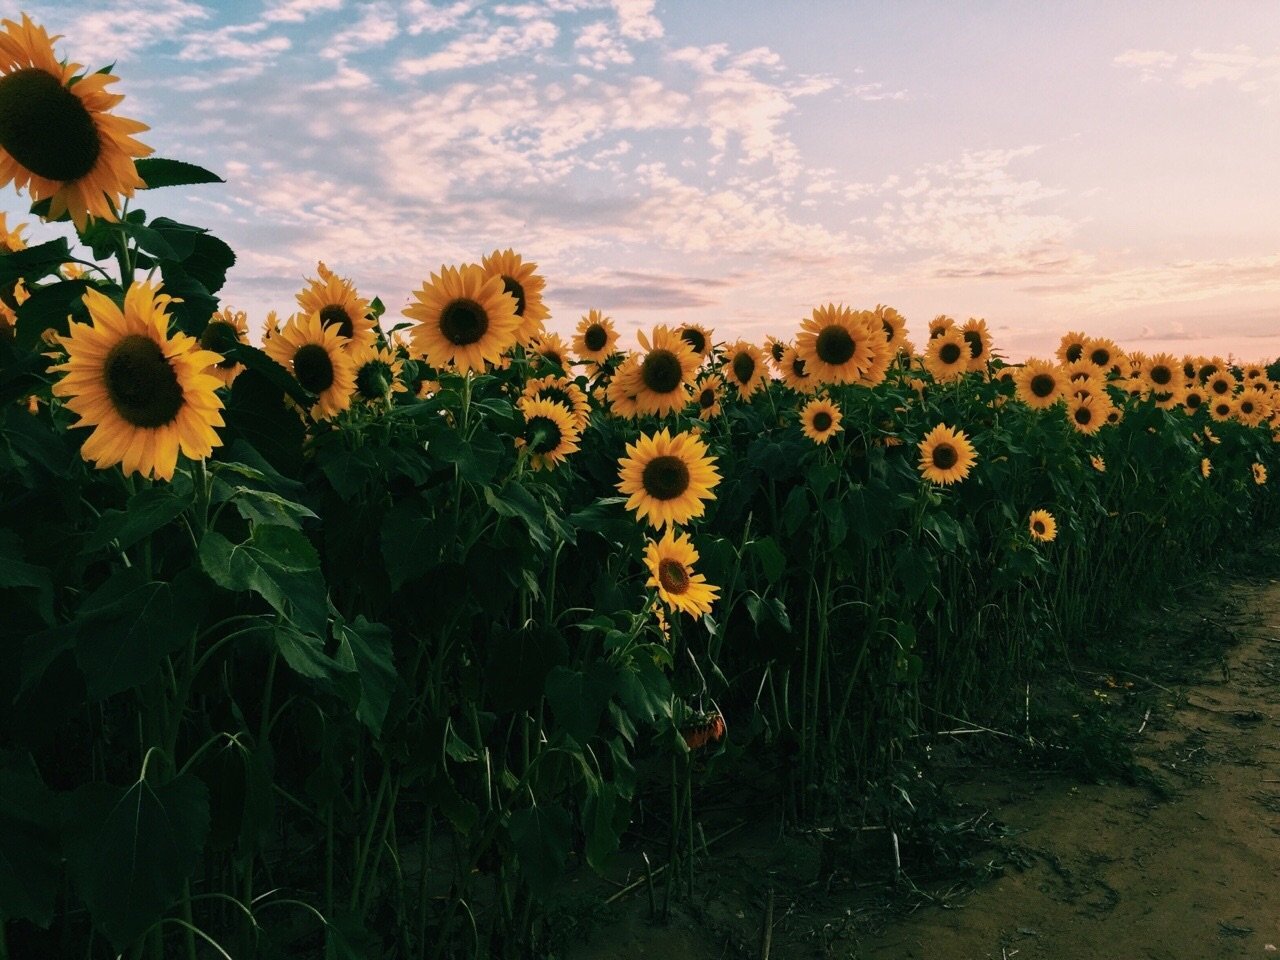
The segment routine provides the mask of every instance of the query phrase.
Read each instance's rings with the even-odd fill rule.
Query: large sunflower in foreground
[[[652,435],[642,435],[636,443],[626,445],[626,456],[619,460],[619,492],[628,496],[627,507],[636,512],[637,520],[647,520],[652,527],[683,524],[704,512],[706,501],[715,499],[714,490],[720,479],[714,465],[716,457],[708,455],[706,445],[695,433],[689,432],[672,435],[666,428]]]
[[[1028,523],[1030,533],[1033,539],[1042,542],[1051,542],[1056,538],[1057,528],[1055,519],[1049,511],[1037,508],[1030,513]]]
[[[1063,376],[1057,367],[1043,360],[1033,358],[1026,361],[1016,374],[1017,396],[1026,405],[1035,409],[1045,409],[1053,405],[1063,394]]]
[[[145,185],[134,166],[134,158],[147,156],[153,151],[131,136],[149,128],[144,124],[108,113],[124,99],[106,89],[119,79],[106,73],[87,73],[72,82],[83,70],[79,63],[59,63],[47,32],[24,14],[20,23],[5,19],[0,36],[0,187],[12,182],[18,190],[26,189],[33,201],[50,200],[50,219],[69,213],[78,230],[84,230],[89,216],[115,221],[118,202]]]
[[[532,399],[523,396],[517,403],[526,420],[520,435],[515,440],[517,448],[528,447],[531,464],[535,470],[554,469],[570,454],[579,449],[580,432],[569,409],[561,403],[547,399]]]
[[[864,317],[855,314],[847,307],[829,304],[814,309],[811,317],[803,321],[796,339],[796,351],[805,362],[807,371],[819,383],[847,384],[857,382],[873,364],[876,339],[884,345],[883,331],[871,329]]]
[[[748,397],[766,386],[768,379],[768,372],[762,351],[754,344],[745,340],[739,340],[728,348],[725,354],[724,372],[727,380],[736,386],[741,397]]]
[[[179,452],[194,460],[205,460],[221,442],[214,428],[222,425],[222,402],[215,393],[221,382],[209,370],[222,358],[216,353],[200,349],[196,339],[181,333],[169,337],[167,307],[172,299],[147,283],[135,283],[126,294],[123,312],[110,298],[93,289],[85,290],[83,301],[91,317],[91,324],[74,322],[61,342],[67,352],[66,362],[51,369],[66,373],[52,388],[53,395],[67,398],[66,407],[81,417],[76,425],[95,428],[82,447],[82,456],[101,470],[120,463],[125,473],[172,480]]]
[[[579,360],[599,364],[603,363],[615,350],[618,334],[611,319],[593,307],[579,322],[573,341],[573,351]]]
[[[516,313],[516,299],[507,292],[501,275],[487,276],[482,268],[472,263],[459,268],[444,267],[412,295],[419,301],[404,309],[404,315],[418,322],[411,334],[414,350],[438,370],[452,365],[462,372],[483,372],[487,363],[498,364],[503,353],[515,344],[522,319]]]
[[[242,311],[234,311],[229,308],[224,308],[209,319],[199,339],[200,346],[204,349],[224,355],[232,345],[247,342],[248,332],[246,314]],[[230,386],[243,369],[244,365],[234,360],[222,358],[210,371],[221,380],[224,386]]]
[[[825,444],[837,433],[843,429],[841,425],[842,413],[835,403],[825,397],[810,400],[800,412],[802,433],[816,444]]]
[[[960,329],[952,326],[930,340],[925,354],[925,366],[936,382],[941,383],[951,382],[958,379],[969,369],[970,349]]]
[[[322,261],[317,264],[318,277],[308,281],[308,285],[295,296],[303,315],[318,313],[324,326],[336,326],[340,335],[347,339],[343,347],[351,352],[374,348],[376,343],[375,322],[369,315],[370,307],[369,301],[359,296],[352,281],[336,276]]]
[[[654,328],[651,338],[640,332],[636,335],[645,351],[629,371],[630,385],[627,389],[633,391],[640,413],[663,415],[682,409],[690,401],[690,385],[702,360],[676,332],[663,324]]]
[[[646,585],[657,589],[659,597],[673,612],[683,611],[696,619],[711,611],[711,604],[717,598],[718,588],[707,583],[705,575],[694,573],[693,568],[699,557],[688,535],[669,528],[659,542],[650,541],[646,548],[645,561],[651,575]]]
[[[290,372],[304,389],[318,397],[310,412],[318,419],[329,419],[349,408],[355,388],[355,363],[345,349],[345,339],[340,334],[336,325],[325,326],[318,312],[307,315],[297,314],[275,335],[264,344],[265,352]]]
[[[918,445],[920,453],[919,469],[925,479],[937,484],[947,485],[966,478],[977,459],[975,450],[965,434],[942,423],[925,435]]]
[[[536,337],[543,333],[544,325],[550,314],[542,299],[545,281],[537,272],[537,264],[523,261],[522,256],[511,249],[496,251],[482,259],[482,267],[486,278],[499,277],[502,281],[504,290],[515,299],[515,314],[519,321],[515,336],[520,344],[527,345]]]

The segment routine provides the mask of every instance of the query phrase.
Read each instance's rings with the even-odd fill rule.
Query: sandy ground
[[[1265,580],[1235,585],[1214,608],[1181,616],[1208,619],[1214,629],[1234,630],[1239,642],[1207,670],[1203,663],[1185,676],[1132,676],[1131,696],[1145,692],[1144,711],[1132,716],[1138,762],[1170,788],[1166,793],[1143,786],[1081,784],[1059,773],[1034,773],[1007,763],[965,764],[949,787],[989,823],[999,823],[1001,840],[972,857],[979,869],[952,883],[946,876],[915,877],[909,854],[901,866],[920,894],[904,893],[902,883],[868,881],[856,862],[835,873],[814,838],[753,821],[715,847],[695,903],[674,909],[669,924],[651,923],[643,888],[603,912],[588,941],[565,954],[571,960],[605,960],[761,957],[768,891],[774,891],[771,958],[831,957],[858,960],[1206,960],[1210,958],[1280,958],[1280,613],[1280,584]]]

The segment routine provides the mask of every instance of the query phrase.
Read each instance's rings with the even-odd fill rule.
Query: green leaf
[[[223,438],[229,452],[234,447],[252,449],[255,455],[266,461],[274,470],[286,475],[296,474],[302,467],[302,443],[306,430],[296,411],[286,408],[283,398],[284,393],[261,371],[246,369],[234,380],[224,415],[226,426]],[[232,454],[240,458],[244,454]]]
[[[277,650],[290,668],[301,676],[314,680],[332,681],[344,672],[340,664],[325,652],[324,643],[319,637],[301,630],[289,623],[281,623],[274,626],[273,637]]]
[[[144,183],[143,189],[154,189],[164,187],[195,185],[213,183],[226,183],[221,177],[201,167],[186,162],[154,157],[147,157],[135,161],[136,170]]]
[[[0,288],[9,290],[19,278],[31,282],[57,272],[61,265],[72,259],[68,241],[63,237],[37,245],[25,248],[16,252],[0,254]]]
[[[352,624],[342,623],[335,625],[334,631],[339,643],[339,662],[350,663],[360,680],[360,698],[356,717],[368,727],[375,737],[379,737],[397,684],[398,676],[394,661],[390,629],[384,625],[368,621],[364,616],[359,616]]]
[[[547,698],[557,722],[566,733],[580,743],[585,743],[598,729],[601,716],[617,684],[617,673],[609,663],[602,661],[593,661],[584,673],[561,666],[554,667],[547,676],[546,687]]]
[[[550,804],[513,811],[508,824],[508,831],[519,858],[522,873],[535,895],[542,895],[562,874],[572,844],[570,815],[563,806],[554,806]]]
[[[87,310],[82,303],[83,294],[90,285],[85,280],[67,280],[43,286],[34,290],[29,298],[16,311],[17,321],[15,341],[20,350],[32,350],[40,346],[44,331],[51,329],[60,335],[68,334],[68,319],[88,320]]]
[[[38,780],[26,772],[0,770],[0,922],[12,919],[24,919],[46,929],[52,920],[61,878],[61,854],[58,847],[53,794]]]
[[[226,358],[243,364],[249,370],[261,375],[282,393],[289,396],[302,407],[309,408],[314,404],[316,397],[303,388],[290,372],[263,351],[248,344],[238,342],[225,351]],[[237,383],[244,374],[237,378]]]
[[[127,790],[98,782],[85,785],[67,797],[63,805],[62,829],[69,870],[98,930],[105,934],[117,952],[125,952],[177,899],[195,867],[210,826],[207,790],[198,778],[186,773],[165,784],[157,786],[140,779]]]
[[[776,583],[783,573],[786,565],[786,558],[776,541],[771,537],[765,537],[748,543],[748,550],[760,561],[761,567],[769,583]]]
[[[171,484],[142,490],[130,498],[125,510],[109,510],[104,512],[93,532],[86,538],[84,548],[86,552],[96,551],[115,541],[119,550],[123,551],[176,519],[193,502],[190,493],[178,494]]]
[[[424,576],[441,562],[443,548],[452,541],[453,524],[451,518],[431,516],[425,513],[422,504],[414,500],[407,500],[397,505],[385,515],[381,529],[381,550],[393,590]]]
[[[633,718],[647,723],[670,716],[671,688],[669,679],[656,660],[647,654],[646,648],[642,647],[631,651],[632,655],[627,661],[620,665],[616,675],[619,699]]]
[[[289,618],[303,631],[319,636],[326,636],[328,619],[326,591],[317,553],[309,540],[299,531],[283,526],[262,524],[254,527],[249,540],[235,545],[215,531],[207,532],[200,546],[200,558],[203,569],[219,585],[232,591],[252,591],[260,596],[284,617]]]
[[[302,519],[316,519],[316,514],[304,505],[297,503],[269,490],[263,490],[240,485],[231,486],[217,479],[214,484],[211,500],[215,503],[231,502],[241,517],[255,524],[276,525],[300,529]]]
[[[53,604],[53,587],[49,571],[45,568],[24,562],[21,539],[13,531],[3,530],[0,534],[0,589],[18,589],[25,600],[30,601],[46,624],[52,624],[54,619]]]
[[[617,788],[612,784],[603,781],[589,793],[584,811],[586,838],[586,857],[590,866],[603,876],[608,869],[613,854],[618,850],[622,833],[618,824],[619,814],[626,806],[620,801]]]
[[[546,508],[521,483],[514,482],[506,484],[499,492],[487,487],[484,492],[486,502],[500,515],[506,517],[517,517],[522,520],[531,540],[541,549],[548,549],[551,543],[545,528]]]

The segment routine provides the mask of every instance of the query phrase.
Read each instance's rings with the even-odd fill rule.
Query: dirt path
[[[1171,789],[1163,798],[1148,787],[1080,784],[1058,773],[1032,773],[1007,764],[965,767],[952,787],[981,816],[1003,824],[1006,841],[975,856],[1000,874],[994,881],[918,884],[932,893],[904,917],[901,894],[886,892],[884,883],[858,883],[859,864],[852,864],[847,882],[833,883],[811,838],[780,835],[775,825],[749,824],[714,853],[715,871],[699,904],[674,912],[669,926],[651,925],[641,895],[613,909],[587,944],[567,952],[571,960],[759,958],[766,889],[776,890],[772,960],[817,957],[881,960],[1206,960],[1210,958],[1280,958],[1280,607],[1280,583],[1264,580],[1234,586],[1199,627],[1234,630],[1241,641],[1208,671],[1201,665],[1185,677],[1187,683],[1133,676],[1114,696],[1144,696],[1151,709],[1133,718],[1138,763]]]

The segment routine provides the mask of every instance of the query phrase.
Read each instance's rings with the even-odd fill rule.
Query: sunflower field
[[[667,898],[689,895],[702,857],[699,792],[724,770],[761,769],[760,790],[796,823],[848,817],[863,789],[894,768],[918,733],[1021,702],[1024,685],[1146,598],[1274,523],[1280,370],[1205,357],[1129,354],[1111,341],[1068,332],[1056,357],[1008,363],[980,319],[934,318],[914,346],[897,310],[822,304],[784,339],[726,341],[696,324],[658,326],[624,350],[609,316],[589,309],[568,342],[552,331],[539,270],[512,249],[432,272],[399,313],[320,263],[297,297],[296,313],[249,320],[218,299],[235,253],[209,231],[149,212],[168,188],[221,182],[198,165],[149,156],[142,124],[118,115],[113,73],[59,59],[47,31],[25,17],[0,31],[0,183],[28,194],[32,222],[0,225],[0,958],[543,957],[570,878],[608,871],[636,842],[639,809]]]

